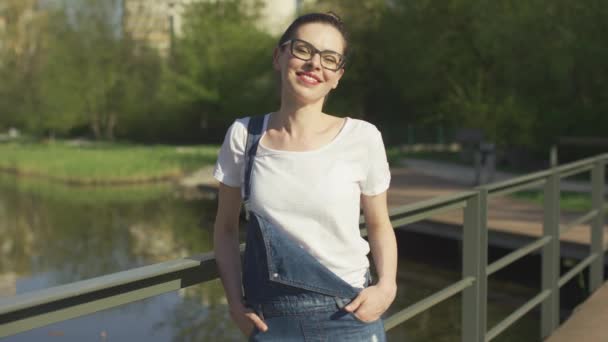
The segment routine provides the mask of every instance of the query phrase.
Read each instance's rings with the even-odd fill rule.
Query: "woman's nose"
[[[322,65],[321,64],[321,57],[320,53],[314,53],[312,57],[309,61],[310,64],[316,69],[321,69]]]

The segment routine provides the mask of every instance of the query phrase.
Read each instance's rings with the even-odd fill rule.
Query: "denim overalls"
[[[262,217],[250,211],[248,202],[251,190],[251,173],[252,167],[263,128],[263,117],[251,117],[248,127],[248,137],[245,155],[244,202],[249,220],[247,225],[246,242],[243,264],[243,283],[246,305],[250,307],[264,320],[268,327],[266,333],[255,330],[250,337],[249,341],[329,341],[353,341],[386,341],[383,323],[381,319],[368,323],[360,321],[352,314],[342,308],[353,300],[361,289],[353,287],[328,269],[294,241],[279,227],[274,226]],[[368,271],[366,287],[370,280]]]

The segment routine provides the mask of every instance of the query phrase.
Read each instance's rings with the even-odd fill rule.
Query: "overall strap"
[[[247,140],[244,159],[244,163],[245,169],[243,186],[244,190],[243,195],[243,200],[245,207],[247,218],[249,217],[249,199],[251,191],[251,175],[253,163],[262,134],[264,122],[264,115],[260,116],[252,116],[249,121],[247,131]]]

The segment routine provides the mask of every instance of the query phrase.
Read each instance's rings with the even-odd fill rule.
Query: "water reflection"
[[[124,188],[72,188],[34,180],[18,180],[12,176],[0,175],[0,296],[7,296],[67,283],[154,263],[197,254],[211,250],[211,230],[215,207],[214,201],[180,199],[168,185]],[[94,314],[36,329],[10,337],[6,341],[38,341],[59,339],[63,341],[240,341],[242,336],[230,320],[221,283],[217,280]],[[460,298],[457,296],[389,332],[390,341],[458,341],[460,334]],[[459,273],[400,258],[399,293],[391,311],[395,312],[459,279]],[[495,341],[537,341],[538,319],[526,316],[522,324],[507,331]],[[489,305],[490,325],[514,310],[527,296],[531,297],[531,290],[514,287],[511,304]]]
[[[210,236],[211,218],[209,214],[214,203],[201,201],[184,202],[172,196],[168,186],[160,186],[141,190],[137,197],[130,193],[131,198],[126,199],[121,196],[129,190],[113,188],[115,201],[108,197],[108,189],[82,188],[68,189],[74,193],[73,197],[54,192],[52,187],[36,187],[33,181],[15,181],[4,177],[0,182],[0,231],[1,247],[0,272],[5,275],[12,271],[20,277],[49,272],[49,285],[62,284],[134,267],[153,262],[181,257],[211,249]]]

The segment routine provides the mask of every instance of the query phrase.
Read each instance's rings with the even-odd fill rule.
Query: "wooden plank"
[[[583,303],[576,308],[572,316],[553,333],[545,342],[570,342],[574,341],[595,342],[603,342],[607,341],[606,323],[608,322],[608,283],[607,282]]]

